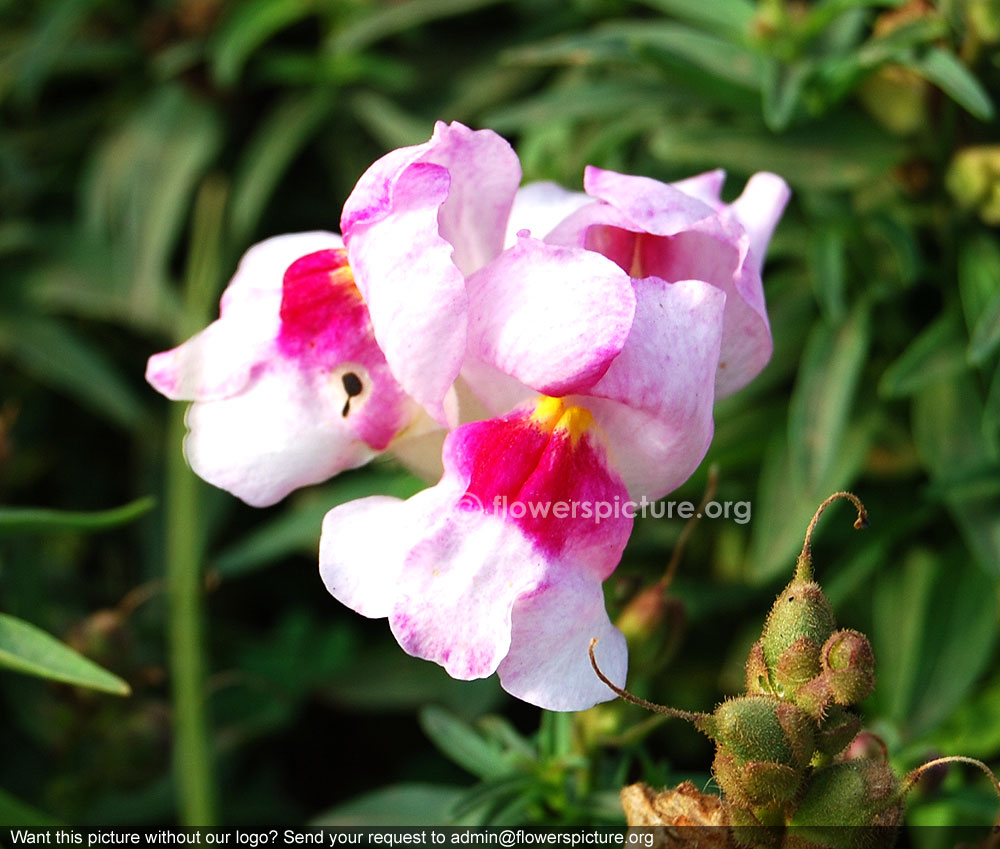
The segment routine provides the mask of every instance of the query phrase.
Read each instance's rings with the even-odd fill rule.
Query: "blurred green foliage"
[[[850,486],[867,502],[873,527],[856,537],[838,512],[823,520],[814,562],[843,625],[868,632],[878,661],[878,685],[864,712],[900,771],[938,753],[972,755],[1000,765],[1000,237],[1000,160],[994,102],[1000,89],[1000,6],[993,0],[434,0],[44,0],[0,2],[0,460],[0,625],[26,619],[128,682],[133,696],[123,700],[7,672],[0,673],[0,821],[162,825],[177,821],[163,582],[169,464],[180,456],[165,403],[142,383],[145,358],[197,328],[248,245],[273,233],[336,227],[342,202],[364,168],[387,149],[427,139],[435,118],[494,128],[514,141],[529,179],[553,179],[577,188],[585,163],[671,180],[717,166],[730,171],[730,197],[753,170],[773,170],[791,182],[795,197],[771,247],[765,281],[776,350],[770,367],[749,388],[719,404],[711,460],[720,466],[719,500],[752,501],[752,522],[704,521],[695,532],[672,590],[671,655],[633,665],[630,687],[646,697],[698,711],[741,689],[742,662],[777,589],[787,580],[809,516],[827,493]],[[618,822],[617,789],[630,780],[707,782],[711,746],[695,732],[614,703],[576,717],[545,715],[507,699],[493,681],[461,683],[399,651],[386,629],[342,609],[323,592],[314,570],[320,516],[334,504],[376,491],[410,495],[420,482],[381,463],[257,512],[205,487],[185,529],[206,565],[210,732],[224,823]],[[607,594],[613,612],[661,575],[681,528],[677,521],[641,520]],[[989,823],[997,808],[986,782],[954,769],[941,786],[911,800],[914,823]],[[122,527],[61,526],[48,511],[101,511],[152,493],[164,506]],[[702,471],[674,497],[697,500],[706,479]]]

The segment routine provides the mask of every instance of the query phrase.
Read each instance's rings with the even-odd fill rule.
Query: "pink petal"
[[[152,356],[148,362],[145,377],[152,387],[171,400],[214,400],[228,397],[241,391],[249,381],[252,369],[271,347],[272,321],[261,315],[257,320],[238,321],[219,319],[178,347]]]
[[[624,175],[590,167],[585,174],[586,191],[604,202],[583,208],[566,219],[548,237],[562,244],[579,244],[608,257],[634,277],[656,276],[669,281],[695,279],[712,283],[727,294],[724,337],[716,383],[716,398],[726,397],[745,385],[765,366],[773,349],[759,269],[762,253],[788,196],[783,181],[773,175],[760,175],[749,182],[743,197],[729,208],[718,201],[717,190],[721,172],[712,172],[670,186],[644,177]]]
[[[720,168],[671,183],[673,187],[702,202],[718,212],[723,206],[720,196],[722,187],[725,181],[726,172]]]
[[[744,234],[734,242],[721,241],[718,234],[694,229],[669,238],[649,241],[644,257],[644,265],[665,280],[693,279],[708,282],[726,294],[723,338],[716,383],[716,398],[725,397],[745,385],[762,370],[768,361],[773,347],[760,275],[748,260],[748,238]]]
[[[584,184],[587,193],[614,207],[635,225],[635,229],[659,236],[671,235],[691,228],[697,222],[713,216],[714,210],[707,204],[676,187],[647,177],[626,175],[589,166],[585,169]]]
[[[543,394],[560,395],[582,391],[599,379],[627,340],[634,312],[634,297],[629,279],[615,264],[594,252],[548,245],[536,239],[524,237],[469,280],[469,352]]]
[[[338,234],[316,231],[273,237],[251,247],[241,259],[236,271],[221,298],[221,318],[177,348],[152,356],[148,363],[146,378],[155,389],[173,400],[215,400],[237,393],[245,386],[256,363],[270,354],[271,344],[278,332],[283,279],[286,269],[300,257],[315,252],[343,247]]]
[[[538,403],[497,419],[460,426],[447,437],[444,452],[445,478],[466,481],[466,495],[476,507],[504,516],[550,557],[568,557],[591,570],[596,580],[603,580],[614,570],[631,530],[632,520],[614,508],[628,499],[628,493],[615,468],[609,462],[600,433],[586,410],[572,407],[556,399],[543,399]]]
[[[439,663],[455,678],[481,678],[495,671],[511,649],[512,613],[542,591],[555,601],[565,583],[570,615],[582,610],[588,618],[579,628],[595,630],[613,646],[616,640],[592,609],[600,592],[600,582],[615,568],[632,525],[624,516],[586,524],[550,515],[508,512],[501,500],[508,494],[550,507],[554,500],[622,499],[626,492],[595,444],[586,412],[567,409],[557,399],[543,399],[534,410],[519,411],[503,419],[459,427],[445,440],[444,475],[438,485],[402,503],[389,499],[371,499],[333,509],[324,522],[320,567],[325,584],[336,597],[368,616],[388,615],[394,635],[407,653]],[[568,703],[580,701],[575,669]],[[575,625],[559,619],[576,638]],[[619,662],[613,657],[608,662],[616,675]],[[525,612],[529,625],[532,608]]]
[[[790,196],[790,190],[786,182],[779,176],[766,172],[761,172],[752,176],[746,185],[743,192],[729,208],[745,229],[750,238],[750,257],[748,262],[755,272],[760,272],[769,242]]]
[[[249,292],[255,292],[259,295],[266,291],[280,297],[284,273],[289,266],[300,257],[323,250],[335,250],[343,247],[343,239],[339,234],[323,231],[311,231],[277,236],[266,239],[250,247],[240,260],[235,273],[222,296],[221,311],[223,315]]]
[[[368,305],[377,340],[400,384],[442,424],[448,424],[442,400],[460,370],[466,347],[467,302],[464,277],[493,259],[502,249],[506,223],[520,177],[520,167],[510,146],[492,131],[473,131],[460,124],[438,124],[430,142],[392,152],[374,164],[362,177],[343,209],[342,226],[356,280]]]
[[[594,398],[585,401],[613,447],[615,462],[634,500],[643,495],[655,499],[677,487],[697,468],[709,446],[713,430],[714,387],[727,297],[718,288],[698,280],[669,283],[658,278],[634,280],[637,300],[635,320],[626,346],[605,375],[588,393]]]
[[[355,279],[368,307],[376,340],[399,384],[441,424],[447,424],[443,401],[461,366],[466,347],[467,300],[464,277],[451,260],[452,246],[438,234],[438,209],[448,195],[450,181],[447,172],[439,166],[419,165],[407,169],[395,182],[393,210],[373,224],[358,224],[347,236],[348,254]]]
[[[490,676],[507,653],[510,645],[512,607],[518,599],[535,591],[546,570],[547,560],[516,527],[495,516],[479,513],[459,512],[449,515],[410,551],[397,584],[398,598],[390,618],[390,628],[403,649],[411,655],[440,663],[452,677],[465,680]]]
[[[627,649],[624,636],[609,620],[600,583],[589,579],[569,564],[550,577],[550,583],[544,590],[517,603],[514,608],[510,650],[498,669],[501,686],[515,697],[548,710],[561,711],[585,710],[596,704],[616,698],[615,693],[598,678],[591,666],[588,650],[591,639],[598,638],[595,655],[602,672],[619,686],[624,686],[627,666]]]

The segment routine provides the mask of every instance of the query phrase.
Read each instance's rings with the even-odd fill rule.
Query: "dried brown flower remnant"
[[[646,784],[638,783],[624,787],[621,792],[621,799],[628,825],[633,827],[658,826],[653,846],[657,849],[681,847],[685,849],[732,849],[733,845],[728,825],[728,817],[721,797],[701,793],[692,782],[684,782],[675,788],[657,792]]]

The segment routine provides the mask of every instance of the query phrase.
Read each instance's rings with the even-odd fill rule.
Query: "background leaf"
[[[0,614],[0,666],[24,673],[122,696],[131,694],[130,687],[125,681],[101,668],[45,632],[26,622],[6,614]]]

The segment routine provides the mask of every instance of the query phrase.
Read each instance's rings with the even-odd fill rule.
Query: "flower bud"
[[[656,672],[670,660],[679,644],[687,623],[686,611],[682,602],[675,598],[667,596],[663,584],[655,583],[636,594],[623,609],[615,624],[625,636],[629,647],[630,662],[633,668],[647,674]]]
[[[841,705],[853,705],[865,699],[874,689],[874,658],[870,643],[864,635],[854,630],[840,630],[831,635],[822,649],[822,659],[823,673],[829,683],[829,689],[834,701]]]
[[[884,740],[870,731],[861,731],[853,740],[840,759],[844,760],[867,759],[888,762],[888,748]]]

